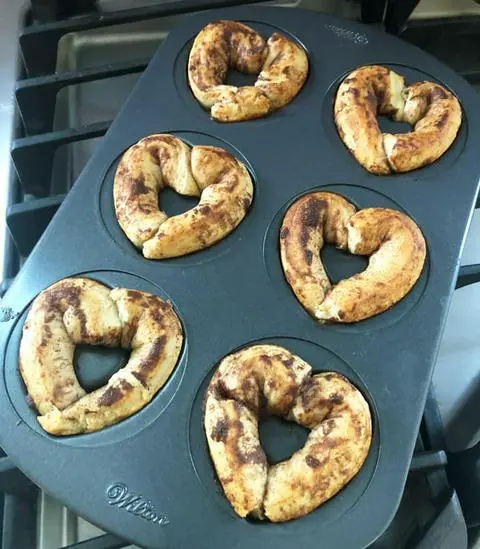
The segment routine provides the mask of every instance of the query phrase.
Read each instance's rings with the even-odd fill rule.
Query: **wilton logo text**
[[[157,512],[151,501],[145,499],[143,496],[131,493],[126,485],[122,483],[114,483],[109,486],[106,491],[107,500],[110,505],[115,506],[128,512],[138,517],[162,526],[169,524],[169,520],[165,515],[159,514]]]

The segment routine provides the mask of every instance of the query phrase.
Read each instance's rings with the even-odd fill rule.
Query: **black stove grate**
[[[107,534],[88,540],[71,545],[65,547],[64,549],[119,549],[124,547],[129,544],[123,540],[112,534]]]
[[[7,288],[61,204],[65,195],[51,195],[50,183],[55,153],[61,146],[103,136],[108,129],[111,121],[97,122],[78,128],[53,131],[56,96],[61,89],[71,85],[142,72],[149,59],[111,64],[86,70],[55,74],[58,41],[68,33],[225,6],[252,3],[259,0],[174,0],[151,6],[108,13],[93,13],[46,23],[32,22],[29,15],[20,38],[20,50],[23,61],[23,77],[16,85],[17,113],[17,133],[11,149],[16,174],[11,177],[7,222],[10,234],[7,240],[3,292]],[[440,422],[434,396],[430,394],[407,485],[427,491],[429,503],[427,510],[416,519],[400,526],[396,518],[386,533],[371,547],[377,549],[442,549],[461,548],[465,540],[465,524],[456,494],[449,484],[446,471],[447,461]],[[441,58],[473,83],[480,83],[480,60],[470,53],[480,51],[480,17],[415,22],[403,28],[406,18],[405,6],[399,11],[385,10],[385,2],[362,2],[362,15],[365,22],[377,23],[383,20],[388,30],[397,32],[403,27],[402,37]],[[25,477],[0,450],[0,489],[4,494],[0,509],[3,518],[2,549],[34,549],[36,545],[36,504],[38,488]],[[129,544],[110,533],[93,539],[68,546],[69,549],[115,549]],[[54,1],[32,0],[34,14],[53,17],[58,13],[59,3]],[[480,280],[480,265],[461,268],[457,288]],[[444,47],[446,34],[452,37],[462,36],[462,41],[455,40],[455,50]],[[95,3],[78,0],[71,5],[92,7]],[[470,478],[464,470],[462,491]],[[467,490],[466,500],[472,499],[472,492]],[[477,502],[480,497],[480,488],[476,488]],[[470,458],[472,471],[476,463]],[[471,509],[466,509],[467,516],[471,517]],[[442,41],[437,40],[441,28]],[[416,2],[406,2],[413,8]],[[408,500],[408,489],[403,498]]]

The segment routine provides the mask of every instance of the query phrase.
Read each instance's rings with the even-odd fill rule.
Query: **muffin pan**
[[[462,247],[478,189],[480,158],[475,141],[480,132],[480,105],[475,93],[460,77],[428,55],[394,38],[358,24],[309,11],[250,6],[193,15],[167,37],[4,299],[0,338],[4,368],[0,384],[0,443],[13,461],[34,481],[88,520],[141,546],[160,548],[188,547],[217,549],[228,543],[234,547],[290,548],[293,544],[303,547],[363,548],[369,545],[386,528],[399,503],[411,458],[450,297],[454,287]],[[369,457],[360,472],[337,496],[304,518],[280,524],[238,519],[224,498],[208,456],[202,421],[202,396],[217,363],[233,350],[262,341],[281,344],[310,363],[315,371],[340,371],[359,387],[370,403],[374,424],[374,437]],[[171,300],[183,323],[185,339],[181,357],[168,382],[144,409],[117,425],[92,434],[57,439],[42,431],[26,402],[26,395],[16,366],[22,326],[31,301],[40,291],[59,279],[79,273],[107,284],[149,291]],[[278,247],[278,231],[286,208],[297,197],[315,189],[337,191],[359,207],[388,206],[407,212],[423,230],[429,252],[423,273],[410,294],[389,311],[351,326],[321,325],[305,313],[283,278]],[[160,261],[146,260],[127,240],[114,218],[112,194],[114,171],[122,152],[139,139],[153,133],[173,133],[191,144],[220,145],[245,162],[255,182],[253,205],[240,226],[217,245],[190,256]],[[434,79],[451,89],[461,101],[464,117],[459,135],[450,150],[436,163],[414,172],[380,177],[368,174],[347,151],[334,129],[332,102],[338,82],[353,68],[371,63],[389,65],[409,80]],[[244,21],[266,36],[276,29],[296,39],[309,53],[310,71],[303,90],[290,104],[265,119],[225,125],[210,120],[191,94],[186,81],[186,61],[193,38],[206,23],[220,18]],[[270,459],[281,460],[303,444],[305,433],[295,426],[267,421],[260,431]],[[94,349],[78,356],[81,379],[91,387],[123,361],[121,354],[107,356]],[[327,249],[322,254],[333,281],[363,269],[365,260]],[[161,200],[168,213],[179,213],[195,203],[166,191]],[[395,132],[399,127],[380,121]]]

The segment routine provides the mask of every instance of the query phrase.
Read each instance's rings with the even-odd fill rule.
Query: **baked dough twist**
[[[282,264],[286,278],[297,298],[309,313],[321,321],[332,321],[348,323],[359,321],[383,312],[399,301],[411,290],[421,273],[426,258],[426,244],[420,229],[407,215],[395,210],[383,208],[367,208],[357,212],[355,206],[339,195],[328,192],[314,192],[301,197],[287,210],[280,233],[280,248]],[[362,272],[340,282],[332,287],[321,262],[320,251],[325,242],[354,254],[370,255],[368,267]]]
[[[160,259],[180,256],[204,249],[224,238],[237,227],[243,219],[251,204],[253,196],[253,183],[245,166],[226,151],[220,148],[208,146],[196,146],[191,149],[181,140],[169,134],[157,134],[146,137],[128,149],[119,163],[114,180],[114,202],[117,219],[125,234],[135,246],[142,249],[144,257],[151,259]],[[158,192],[167,185],[181,195],[201,197],[198,205],[182,214],[170,217],[158,207]]]
[[[311,366],[283,347],[264,344],[245,348],[223,359],[211,380],[206,393],[204,425],[211,457],[226,496],[237,514],[242,517],[249,515],[277,522],[293,519],[307,514],[332,497],[356,475],[367,457],[372,437],[372,427],[369,407],[362,394],[341,375],[333,372],[311,375]],[[258,420],[261,415],[277,415],[299,423],[311,430],[305,445],[284,462],[269,466],[258,437]]]
[[[122,288],[111,289],[96,281],[84,278],[68,278],[60,281],[40,293],[34,301],[24,325],[19,354],[19,369],[29,394],[39,413],[38,419],[45,431],[55,435],[69,435],[96,431],[125,419],[146,405],[164,384],[177,363],[183,340],[183,332],[178,318],[170,304],[156,296],[144,292]],[[112,376],[106,385],[87,394],[78,382],[73,365],[75,345],[79,343],[131,349],[130,357],[126,365]]]
[[[460,127],[462,115],[460,104],[455,96],[441,85],[430,82],[419,82],[405,87],[404,77],[387,68],[373,65],[359,68],[350,73],[341,83],[336,95],[334,110],[335,122],[341,139],[360,164],[371,173],[380,174],[388,174],[392,171],[399,172],[407,172],[431,163],[444,154],[454,141]],[[386,115],[400,122],[406,122],[413,127],[413,131],[401,134],[382,133],[376,119],[376,115]]]
[[[211,109],[211,117],[218,121],[225,122],[242,121],[261,117],[288,104],[300,92],[308,73],[308,59],[304,49],[279,33],[274,32],[267,42],[255,31],[246,25],[235,21],[222,20],[211,23],[204,27],[196,37],[189,56],[188,69],[188,80],[193,93],[204,108]],[[254,86],[237,87],[224,84],[229,67],[245,73],[260,73]]]

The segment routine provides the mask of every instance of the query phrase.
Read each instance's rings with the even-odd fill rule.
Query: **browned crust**
[[[341,249],[345,249],[347,245],[347,233],[346,224],[350,218],[356,211],[355,207],[338,194],[325,192],[308,193],[296,201],[288,210],[283,221],[280,233],[280,250],[283,269],[287,280],[298,299],[310,314],[314,315],[317,307],[324,300],[326,292],[332,287],[321,262],[320,251],[325,241]]]
[[[372,425],[369,407],[361,393],[343,376],[333,371],[312,376],[308,381],[308,390],[302,387],[290,414],[290,418],[310,429],[310,434],[304,447],[295,453],[288,461],[280,463],[270,468],[264,503],[266,517],[275,522],[281,522],[299,517],[307,514],[339,492],[360,470],[368,455],[372,437]]]
[[[426,245],[422,232],[412,219],[402,212],[383,208],[368,208],[360,211],[350,218],[347,226],[348,236],[348,247],[351,253],[370,256],[367,268],[362,272],[338,283],[326,297],[315,313],[316,317],[322,320],[349,322],[356,322],[383,312],[401,300],[412,288],[421,274],[426,259]]]
[[[180,322],[170,305],[156,296],[135,290],[111,289],[93,280],[78,278],[63,279],[40,293],[34,301],[23,329],[19,358],[20,371],[30,396],[39,413],[38,421],[46,431],[55,435],[68,435],[99,430],[131,415],[148,403],[168,378],[175,365],[181,348],[183,336]],[[124,367],[112,376],[106,385],[88,395],[79,384],[72,365],[75,343],[117,346],[133,349],[130,358]]]
[[[24,325],[19,354],[20,370],[30,396],[41,415],[54,408],[63,409],[83,396],[85,392],[78,382],[73,369],[73,357],[75,344],[81,342],[114,346],[120,343],[121,325],[115,311],[108,310],[102,315],[103,308],[108,306],[109,289],[97,282],[87,279],[77,278],[63,280],[51,286],[37,297],[33,303]],[[88,296],[95,296],[94,301]]]
[[[434,162],[449,148],[455,139],[461,124],[461,107],[456,97],[441,85],[429,82],[416,83],[406,87],[403,78],[393,71],[384,67],[373,65],[359,68],[348,75],[340,85],[335,98],[334,115],[339,134],[346,146],[364,168],[375,174],[387,174],[392,171],[406,172]],[[412,125],[413,131],[402,134],[381,134],[376,118],[377,115],[387,115],[398,121],[406,122]]]
[[[223,20],[207,24],[196,37],[189,56],[188,69],[189,83],[193,93],[202,106],[211,110],[212,118],[222,122],[234,122],[261,117],[289,103],[297,94],[304,84],[308,71],[308,58],[302,48],[281,34],[273,33],[267,43],[256,31],[244,24],[234,21]],[[248,73],[260,73],[255,86],[236,87],[224,84],[229,67]]]
[[[329,373],[312,376],[310,366],[284,348],[271,345],[256,345],[227,356],[220,364],[209,385],[205,399],[205,430],[211,456],[224,491],[235,511],[243,518],[249,514],[277,522],[293,519],[308,513],[339,491],[358,471],[367,457],[371,441],[371,419],[368,405],[358,390],[339,374]],[[261,414],[281,415],[297,422],[312,430],[305,446],[285,462],[269,467],[258,437],[258,419]]]
[[[116,171],[113,191],[116,217],[122,229],[133,244],[138,247],[156,234],[161,224],[167,219],[167,215],[159,209],[158,200],[159,191],[163,188],[170,187],[180,194],[190,196],[199,196],[200,192],[191,172],[190,157],[190,148],[181,140],[169,134],[155,134],[144,138],[128,149],[122,157]]]
[[[159,134],[146,137],[126,151],[118,167],[114,183],[115,208],[118,221],[126,235],[137,247],[141,248],[145,257],[151,259],[160,259],[180,256],[204,249],[224,238],[238,226],[245,216],[251,204],[253,196],[253,183],[245,166],[226,151],[220,148],[204,146],[189,147],[179,139],[167,134]],[[169,218],[158,206],[158,193],[165,186],[170,186],[179,193],[200,196],[199,204],[187,212]],[[152,150],[158,152],[160,159],[152,158]],[[141,193],[137,191],[139,179],[142,183]]]
[[[412,132],[401,134],[384,134],[383,139],[388,161],[392,170],[398,172],[406,172],[432,163],[442,156],[450,147],[454,141],[461,125],[462,114],[460,105],[456,97],[442,86],[429,82],[420,82],[407,87],[404,91],[406,101],[404,115],[404,120],[409,122],[414,128]]]
[[[306,195],[295,202],[286,213],[280,233],[280,247],[282,264],[286,278],[297,298],[311,315],[322,321],[331,321],[348,323],[360,321],[385,311],[403,298],[411,289],[421,274],[426,256],[426,244],[420,229],[407,215],[394,210],[382,208],[368,208],[355,213],[355,209],[348,201],[333,193],[319,192]],[[325,241],[338,247],[348,249],[351,253],[370,256],[369,265],[363,272],[341,281],[332,288],[321,262],[320,251]]]
[[[308,75],[308,58],[304,50],[298,45],[283,35],[275,32],[269,39],[267,43],[268,49],[268,54],[261,72],[254,86],[261,90],[269,100],[271,110],[276,110],[280,109],[292,101],[302,88]]]

